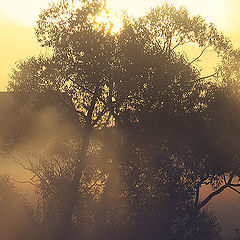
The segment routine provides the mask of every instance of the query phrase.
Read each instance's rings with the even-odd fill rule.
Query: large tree
[[[234,57],[231,42],[215,29],[214,24],[208,24],[199,16],[191,17],[185,8],[178,9],[168,4],[152,9],[146,16],[136,19],[123,15],[123,28],[116,34],[111,33],[111,25],[97,21],[99,14],[109,14],[103,1],[80,1],[79,6],[63,1],[58,4],[52,4],[40,14],[36,30],[38,40],[43,47],[51,48],[50,55],[30,58],[29,60],[20,62],[12,73],[9,85],[10,89],[19,92],[46,92],[66,92],[72,101],[79,118],[82,131],[81,149],[72,166],[73,170],[70,187],[66,191],[61,218],[59,222],[59,239],[66,239],[71,233],[72,215],[77,204],[80,179],[87,165],[87,157],[93,131],[108,128],[115,128],[118,133],[110,134],[116,140],[112,162],[112,167],[105,185],[105,190],[110,189],[117,183],[114,177],[116,170],[121,171],[131,166],[124,153],[126,147],[133,146],[135,141],[142,141],[147,144],[163,146],[167,141],[175,151],[175,155],[180,154],[187,160],[184,164],[189,173],[195,170],[196,196],[196,205],[200,207],[205,202],[199,203],[199,187],[205,182],[211,181],[212,186],[225,174],[230,174],[226,181],[233,179],[232,169],[211,174],[215,166],[205,160],[211,158],[209,147],[198,151],[196,147],[206,138],[205,134],[200,141],[198,137],[199,132],[195,131],[199,126],[206,130],[205,123],[214,122],[210,105],[215,96],[216,90],[227,84],[229,74],[234,77],[226,60]],[[206,75],[197,64],[203,54],[209,49],[216,53],[219,58],[226,62],[222,65],[218,65],[212,73]],[[98,235],[100,227],[97,225],[106,212],[106,206],[99,206],[100,211],[98,220],[93,228],[93,236]],[[191,58],[185,53],[185,44],[189,49],[199,49],[199,55]],[[198,168],[208,171],[206,175],[199,172]],[[124,176],[124,172],[120,172],[119,176]],[[103,198],[109,194],[102,194]],[[235,153],[230,156],[235,157]]]

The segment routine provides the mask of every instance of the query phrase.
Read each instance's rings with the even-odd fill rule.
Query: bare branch
[[[231,184],[232,187],[240,187],[240,184]]]
[[[36,177],[40,180],[39,181],[43,183],[46,187],[47,189],[48,187],[48,190],[54,194],[55,194],[53,190],[51,188],[49,184],[42,174],[38,172],[35,171],[32,166],[30,168],[25,166],[24,164],[15,157],[12,155],[13,158],[15,162],[19,164],[21,166],[26,170],[29,171],[34,174],[33,178]],[[32,164],[32,163],[28,156],[26,156],[24,157],[28,160],[29,164],[33,165]]]
[[[168,47],[167,44],[169,41],[169,39],[168,36],[164,42],[163,49],[162,47],[163,51],[164,53]]]
[[[198,206],[199,209],[206,205],[211,199],[225,190],[226,188],[231,187],[232,187],[232,184],[231,183],[234,177],[234,174],[231,174],[227,182],[226,181],[225,177],[224,176],[224,181],[227,183],[221,187],[207,196]],[[240,187],[240,184],[239,185]]]
[[[203,49],[199,55],[200,56],[198,56],[192,60],[189,64],[190,65],[194,63],[196,61],[200,59],[203,54],[209,46],[207,46],[204,48]]]
[[[197,80],[201,80],[209,78],[214,77],[218,74],[218,73],[220,70],[219,68],[216,72],[207,76],[202,77]]]
[[[176,49],[177,47],[191,42],[192,41],[180,41],[170,50],[172,51]]]
[[[37,188],[39,188],[39,186],[30,181],[20,181],[13,178],[11,178],[12,181],[16,183],[23,184],[30,184]]]
[[[236,189],[230,186],[229,188],[230,188],[237,193],[240,194],[240,191],[239,191]]]
[[[231,186],[229,184],[225,184],[225,185],[221,187],[207,196],[198,206],[199,209],[203,207],[214,197],[222,192],[227,188]]]
[[[179,46],[182,45],[182,42],[178,42],[171,50],[173,51],[175,49]]]

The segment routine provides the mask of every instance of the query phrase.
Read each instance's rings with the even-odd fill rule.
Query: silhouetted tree
[[[223,177],[230,188],[234,187],[232,181],[238,174],[238,170],[233,172],[233,166],[238,160],[234,160],[237,155],[236,148],[230,153],[232,166],[223,168],[225,160],[217,166],[222,161],[211,153],[217,154],[216,146],[212,144],[221,119],[217,117],[214,104],[215,94],[219,88],[228,85],[229,69],[226,60],[238,55],[232,49],[231,42],[218,32],[213,24],[207,24],[200,16],[190,17],[185,8],[178,9],[168,4],[152,9],[145,17],[134,19],[124,15],[123,28],[118,34],[112,34],[107,24],[97,22],[96,17],[101,14],[108,14],[104,1],[80,1],[80,8],[66,1],[62,1],[58,4],[53,4],[40,14],[36,32],[39,41],[43,47],[50,47],[52,53],[46,57],[35,57],[19,63],[11,76],[10,89],[18,92],[47,91],[66,92],[72,101],[79,118],[82,131],[81,149],[73,160],[69,185],[63,195],[61,214],[59,221],[59,239],[65,239],[72,235],[72,217],[77,204],[81,176],[90,163],[87,156],[94,130],[105,129],[108,137],[113,137],[111,142],[105,140],[101,142],[109,147],[112,154],[111,167],[104,185],[90,236],[100,239],[107,237],[101,228],[107,222],[108,202],[118,195],[134,181],[135,187],[126,191],[134,196],[133,200],[141,203],[141,196],[145,191],[138,193],[136,186],[142,182],[147,184],[148,178],[139,179],[145,176],[153,163],[154,171],[161,171],[166,180],[163,186],[164,194],[172,199],[172,206],[184,208],[186,204],[194,211],[180,231],[182,239],[192,226],[189,221],[205,214],[198,210],[221,190]],[[222,65],[217,67],[213,73],[203,76],[197,62],[208,48],[214,50],[220,59],[224,59]],[[201,54],[189,60],[184,51],[177,50],[188,43],[198,45]],[[199,203],[199,189],[204,184],[209,184],[218,189],[206,199]],[[139,170],[140,156],[125,155],[130,152],[144,152],[147,147],[149,159],[154,159],[154,163],[148,162]],[[138,214],[143,207],[137,204],[133,204]],[[155,201],[150,190],[148,202]],[[212,130],[213,141],[204,142],[211,134]],[[163,155],[165,148],[169,149],[167,156]],[[165,157],[168,164],[164,169]],[[109,134],[107,128],[114,128]],[[155,192],[159,190],[157,184]]]

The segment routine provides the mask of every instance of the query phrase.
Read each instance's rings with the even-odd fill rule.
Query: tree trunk
[[[86,118],[86,127],[83,133],[81,151],[78,159],[75,159],[75,168],[74,175],[72,183],[68,192],[68,194],[66,194],[66,200],[63,207],[63,212],[59,225],[58,238],[55,240],[69,240],[73,239],[74,235],[72,223],[72,215],[74,211],[78,197],[78,194],[79,182],[82,175],[82,172],[86,166],[87,160],[87,152],[90,140],[91,133],[92,129],[92,124],[91,122],[92,116],[97,99],[99,92],[99,83],[96,87],[91,102]]]
[[[72,223],[72,216],[78,197],[79,182],[82,175],[82,172],[86,166],[87,156],[87,152],[90,140],[91,129],[90,131],[86,129],[84,133],[83,138],[81,150],[79,158],[80,162],[76,160],[75,167],[74,175],[71,187],[70,189],[66,191],[65,201],[63,204],[62,215],[59,223],[59,227],[57,233],[57,239],[55,240],[69,240],[73,239],[74,235]]]
[[[120,204],[118,200],[122,190],[122,185],[121,176],[122,178],[121,170],[121,166],[120,162],[122,157],[121,147],[119,133],[116,135],[109,137],[110,142],[107,143],[105,147],[112,150],[113,154],[112,165],[109,174],[109,176],[106,183],[98,206],[96,212],[95,217],[95,221],[92,229],[89,235],[89,240],[101,240],[105,239],[105,235],[108,230],[106,224],[107,211],[111,208],[118,208]]]
[[[106,222],[107,210],[108,210],[112,207],[117,207],[118,202],[116,197],[120,188],[119,185],[119,180],[120,178],[119,173],[119,169],[114,166],[113,165],[113,169],[112,169],[103,192],[101,198],[100,202],[97,209],[95,217],[95,221],[94,225],[90,234],[89,240],[101,240],[105,239],[106,227]]]

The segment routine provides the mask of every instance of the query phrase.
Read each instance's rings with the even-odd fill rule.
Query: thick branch
[[[232,184],[231,183],[234,177],[234,176],[235,175],[231,174],[227,183],[227,184],[224,185],[215,191],[208,195],[209,196],[205,198],[198,206],[199,209],[203,207],[214,197],[222,192],[227,188],[232,186]]]
[[[239,191],[231,186],[228,188],[230,188],[237,193],[240,194],[240,191]]]
[[[240,184],[231,184],[232,187],[240,187]]]
[[[86,121],[89,128],[91,126],[91,122],[92,116],[96,102],[98,97],[99,91],[99,86],[97,86],[94,93],[89,109],[88,113],[87,114],[86,119],[88,121]]]
[[[228,184],[225,185],[221,187],[217,190],[208,195],[209,196],[205,198],[198,206],[199,209],[203,207],[214,197],[222,192],[227,188],[231,186]]]

